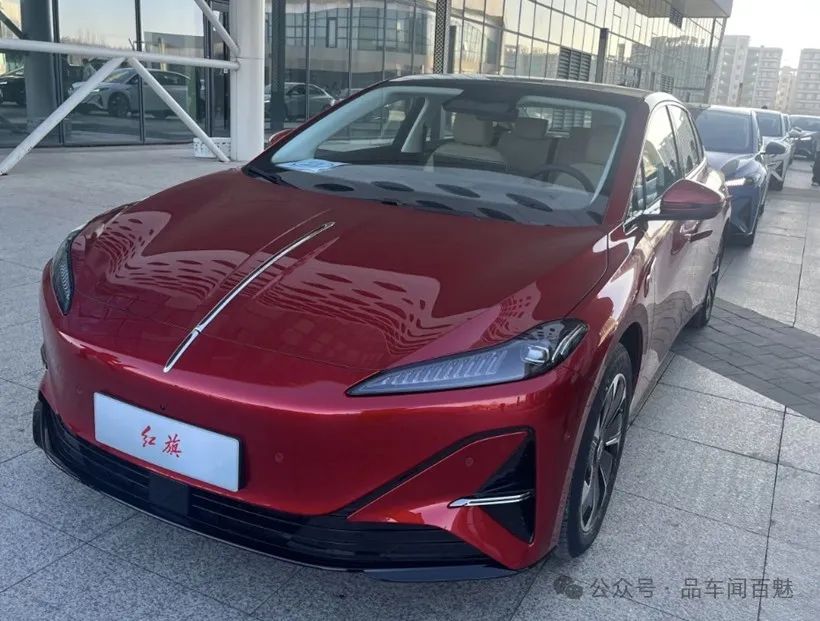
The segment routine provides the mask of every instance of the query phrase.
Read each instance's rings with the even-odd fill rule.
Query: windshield
[[[454,86],[386,84],[343,104],[284,143],[264,164],[265,172],[276,174],[279,181],[307,190],[361,198],[395,206],[534,224],[578,226],[600,223],[607,203],[609,177],[625,118],[624,110],[585,101],[560,97],[565,90],[538,85],[509,83],[502,88],[488,81],[465,86],[461,80]]]
[[[820,131],[820,117],[792,116],[791,117],[792,126],[800,129],[804,131],[816,132]]]
[[[697,127],[702,138],[705,149],[712,152],[741,153],[752,153],[757,150],[753,140],[752,119],[749,113],[740,113],[710,109],[696,110],[692,111]]]
[[[118,69],[113,72],[110,75],[105,81],[108,82],[125,82],[133,75],[133,71],[130,69]]]
[[[773,112],[757,112],[756,114],[760,130],[762,135],[768,137],[781,137],[785,134],[782,129],[782,120],[780,114]]]

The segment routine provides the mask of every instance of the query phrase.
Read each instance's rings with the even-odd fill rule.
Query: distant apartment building
[[[781,69],[775,107],[782,112],[791,113],[791,108],[793,95],[796,82],[797,70],[792,67],[786,66]]]
[[[750,41],[750,36],[734,35],[728,35],[724,38],[717,66],[717,73],[714,79],[711,99],[713,103],[724,105],[737,105],[743,81]]]
[[[747,107],[760,108],[764,107],[772,108],[776,107],[777,94],[780,80],[780,74],[783,52],[782,48],[753,47],[748,50],[741,92],[739,100],[739,105]]]
[[[792,96],[791,113],[805,115],[820,115],[820,49],[804,49],[801,53],[800,60]]]

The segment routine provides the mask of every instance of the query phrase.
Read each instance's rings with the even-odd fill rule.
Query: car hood
[[[734,177],[735,173],[747,167],[751,162],[755,161],[756,154],[744,154],[720,152],[713,152],[711,151],[707,153],[707,161],[711,167],[722,172],[727,179]]]
[[[323,225],[333,225],[273,263],[227,304],[203,332],[212,337],[338,365],[375,370],[502,342],[541,322],[565,317],[594,286],[606,270],[606,234],[597,227],[547,227],[434,213],[285,187],[232,170],[182,184],[89,224],[73,245],[77,292],[134,315],[191,330],[243,280],[284,249]]]

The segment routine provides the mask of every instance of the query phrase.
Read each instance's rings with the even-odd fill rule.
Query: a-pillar
[[[239,48],[238,60],[241,67],[230,76],[230,98],[231,159],[242,161],[250,160],[262,151],[264,144],[264,110],[265,0],[236,0],[230,3],[229,21],[231,35]]]

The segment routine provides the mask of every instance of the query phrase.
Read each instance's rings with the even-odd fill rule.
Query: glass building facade
[[[448,71],[598,81],[672,93],[685,101],[705,101],[714,68],[730,2],[718,0],[685,3],[672,0],[268,0],[266,10],[266,129],[295,124],[371,83],[395,76],[432,72],[439,49],[441,66]],[[198,57],[229,58],[225,47],[192,0],[0,0],[0,36],[76,43]],[[190,141],[190,132],[128,67],[112,75],[99,91],[74,112],[43,142],[50,145],[131,144]],[[14,146],[105,60],[58,55],[0,52],[0,147]],[[155,63],[147,66],[171,94],[210,135],[221,136],[229,134],[229,72]],[[210,1],[228,29],[228,0]],[[697,4],[700,13],[689,14],[679,8]]]

